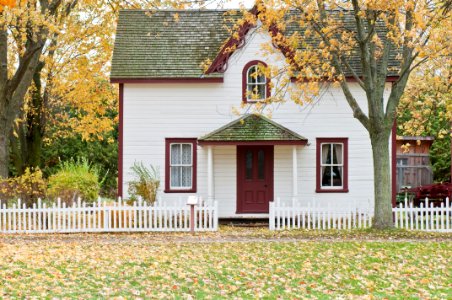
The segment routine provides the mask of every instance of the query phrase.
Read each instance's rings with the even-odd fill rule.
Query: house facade
[[[195,194],[201,196],[204,201],[218,200],[220,218],[260,218],[268,216],[269,202],[278,197],[288,203],[306,203],[314,201],[325,205],[332,202],[339,205],[356,205],[373,209],[373,167],[370,140],[367,132],[354,116],[340,88],[328,83],[316,101],[301,106],[291,101],[262,105],[262,114],[255,114],[255,106],[263,99],[274,93],[277,87],[268,85],[270,79],[257,72],[258,66],[284,64],[284,53],[278,51],[266,56],[261,45],[272,43],[270,34],[254,26],[242,28],[238,40],[223,29],[226,11],[161,11],[150,14],[139,10],[125,10],[120,12],[112,66],[111,82],[119,83],[120,108],[119,194],[127,198],[128,183],[134,176],[130,168],[136,161],[160,169],[161,189],[159,193],[164,201],[172,201]],[[365,109],[367,101],[364,91],[351,80],[348,85],[361,106]],[[199,66],[207,57],[213,62],[207,73]],[[237,43],[236,51],[223,52],[228,43]],[[390,93],[391,83],[389,79],[386,85],[386,96]]]

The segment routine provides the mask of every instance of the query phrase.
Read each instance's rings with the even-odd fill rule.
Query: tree
[[[102,76],[95,79],[95,83],[102,82],[101,78],[106,78],[108,73],[108,60],[111,50],[99,51],[100,47],[91,48],[87,45],[98,43],[111,44],[113,31],[103,37],[109,38],[98,40],[99,36],[90,31],[104,32],[115,27],[114,19],[119,9],[128,7],[153,9],[165,7],[182,8],[191,5],[201,6],[210,1],[198,0],[151,0],[145,1],[135,0],[129,1],[107,0],[0,0],[0,177],[8,177],[10,137],[18,116],[23,121],[16,129],[17,139],[13,139],[17,167],[23,169],[24,164],[37,164],[46,120],[45,115],[46,106],[51,100],[66,101],[66,95],[58,92],[70,92],[73,96],[71,101],[78,99],[77,107],[83,116],[81,119],[86,121],[88,113],[95,106],[84,97],[86,93],[77,94],[76,90],[81,91],[88,88],[83,86],[87,78],[80,78],[75,82],[68,81],[71,76],[78,73],[76,69],[70,69],[70,73],[63,73],[64,66],[84,66],[85,71],[94,70],[93,74],[101,70]],[[61,78],[56,76],[50,62],[59,64]],[[103,54],[103,59],[92,65],[91,58]],[[91,122],[79,122],[86,125],[99,124],[95,118],[91,118]],[[104,118],[100,128],[104,128],[107,121]],[[102,61],[102,68],[95,70]],[[65,52],[76,53],[74,57]],[[94,90],[100,86],[90,85]],[[84,128],[83,132],[91,132],[91,130]],[[26,104],[28,91],[31,93]],[[101,89],[106,86],[100,83]],[[69,90],[66,86],[71,82]]]
[[[450,37],[443,29],[451,27],[450,10],[444,8],[441,2],[425,0],[390,0],[386,1],[364,0],[337,1],[333,0],[268,0],[257,4],[260,11],[258,17],[272,34],[273,43],[286,53],[286,75],[298,79],[297,90],[292,98],[298,103],[304,103],[319,93],[321,82],[331,81],[340,86],[355,117],[368,132],[372,147],[374,171],[375,228],[388,228],[393,227],[391,197],[389,139],[396,116],[396,110],[407,84],[409,76],[419,65],[452,49]],[[360,106],[347,82],[347,76],[351,76],[365,93],[367,100],[367,112]],[[393,72],[398,72],[387,100],[383,99],[387,78]],[[356,55],[360,58],[358,63],[361,74],[357,73],[350,58]],[[296,26],[301,29],[289,35],[283,33],[288,26]],[[398,65],[391,66],[391,55],[396,50]],[[313,39],[319,42],[314,47],[305,44],[304,39]],[[274,70],[270,67],[270,75],[281,74],[280,70]],[[281,101],[276,94],[270,101]],[[290,77],[285,80],[288,86]]]
[[[52,139],[56,135],[66,135],[80,133],[84,139],[103,138],[103,132],[112,130],[116,119],[105,116],[107,110],[116,109],[116,92],[108,81],[108,71],[107,62],[111,59],[112,47],[112,36],[115,25],[111,20],[117,14],[113,9],[99,5],[100,1],[89,2],[85,1],[81,6],[69,7],[61,13],[58,21],[59,31],[49,36],[50,45],[43,50],[40,61],[35,71],[32,84],[25,98],[24,104],[14,126],[14,132],[11,136],[11,157],[14,164],[14,173],[20,175],[26,168],[41,166],[41,155],[44,140]],[[52,131],[47,134],[47,128],[52,125]],[[61,129],[55,132],[55,128]]]
[[[56,23],[61,7],[72,7],[78,0],[69,1],[57,0],[50,1],[44,0],[31,0],[29,1],[18,1],[14,7],[4,7],[0,13],[0,136],[0,177],[8,177],[9,153],[9,142],[14,122],[24,104],[24,100],[27,92],[30,87],[48,38],[51,34],[57,31]]]
[[[398,109],[398,130],[402,135],[423,136],[433,136],[435,139],[430,150],[430,156],[433,168],[434,176],[434,180],[438,182],[450,181],[451,172],[451,158],[450,133],[452,118],[451,104],[452,100],[452,58],[450,57],[439,57],[426,63],[414,73],[409,80],[408,84]]]

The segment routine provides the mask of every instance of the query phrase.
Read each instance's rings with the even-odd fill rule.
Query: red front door
[[[274,150],[273,146],[237,146],[237,213],[269,213],[269,201],[273,201],[273,166]]]

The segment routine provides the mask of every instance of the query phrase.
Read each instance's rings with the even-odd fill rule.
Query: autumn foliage
[[[21,199],[24,204],[29,207],[39,198],[43,198],[46,196],[47,184],[44,178],[41,170],[31,170],[27,167],[23,175],[17,177],[5,179],[0,179],[0,200],[7,201]]]
[[[14,7],[16,5],[16,1],[14,0],[0,0],[0,12],[2,12],[5,6],[12,7]]]

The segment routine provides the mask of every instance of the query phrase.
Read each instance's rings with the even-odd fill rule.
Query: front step
[[[219,219],[219,224],[222,225],[226,225],[234,227],[268,227],[269,223],[268,218],[264,218],[258,219],[259,218],[253,219],[233,218],[230,218],[226,219]]]

